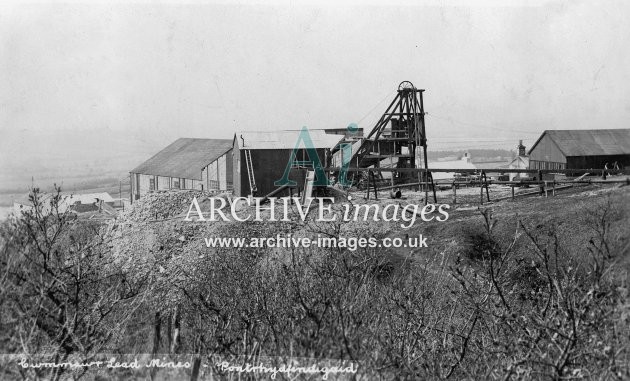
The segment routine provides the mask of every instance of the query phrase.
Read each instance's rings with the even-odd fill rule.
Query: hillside
[[[447,222],[419,222],[407,231],[394,222],[325,223],[293,219],[289,222],[188,222],[182,221],[193,195],[199,198],[202,210],[208,211],[208,202],[201,193],[155,193],[142,200],[108,227],[116,259],[130,272],[155,276],[153,298],[160,303],[148,302],[146,313],[153,311],[182,318],[182,350],[186,350],[199,332],[214,332],[202,339],[219,356],[232,359],[235,355],[268,361],[282,361],[283,356],[360,361],[362,373],[387,377],[436,379],[452,373],[459,379],[470,373],[489,378],[503,378],[513,371],[527,378],[537,374],[552,376],[596,374],[598,378],[629,374],[626,365],[630,356],[628,342],[630,307],[626,284],[629,265],[630,187],[590,186],[573,189],[548,198],[533,197],[487,204],[480,209],[469,203],[454,207]],[[204,237],[271,237],[289,233],[296,238],[309,236],[399,238],[406,239],[423,233],[429,248],[414,249],[270,248],[205,247]],[[142,353],[150,350],[151,341],[152,327],[132,325],[137,332],[122,344]],[[531,352],[532,345],[547,349]],[[411,203],[411,197],[398,202]]]

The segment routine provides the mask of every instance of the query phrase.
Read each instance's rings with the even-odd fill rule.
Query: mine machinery
[[[383,168],[388,167],[393,169],[414,168],[424,168],[427,179],[420,179],[418,174],[411,171],[393,171],[390,179],[391,185],[404,184],[412,182],[432,181],[427,164],[427,142],[425,130],[423,95],[424,89],[417,89],[410,81],[404,81],[399,84],[396,95],[371,131],[353,151],[349,168]],[[378,171],[376,175],[382,179],[382,174]]]

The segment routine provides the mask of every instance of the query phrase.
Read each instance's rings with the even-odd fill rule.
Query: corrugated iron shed
[[[529,151],[530,154],[545,135],[549,136],[558,147],[558,148],[566,157],[583,156],[593,156],[616,155],[630,154],[630,129],[598,129],[594,130],[545,130]]]
[[[300,134],[300,130],[286,130],[284,131],[263,132],[257,131],[249,131],[237,132],[234,138],[239,148],[255,150],[258,149],[295,149]],[[343,135],[329,134],[322,130],[309,130],[309,135],[315,148],[334,148],[344,137]],[[304,148],[302,145],[300,148]]]
[[[232,140],[228,139],[210,139],[180,138],[137,167],[130,171],[132,173],[201,180],[201,171],[208,165],[229,151],[232,147]]]

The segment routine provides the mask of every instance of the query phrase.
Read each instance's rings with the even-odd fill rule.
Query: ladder
[[[257,190],[257,188],[256,187],[254,173],[250,150],[244,150],[245,159],[246,163],[247,171],[249,182],[251,193],[254,196]]]
[[[315,180],[315,172],[313,171],[307,171],[306,174],[305,180],[304,191],[302,195],[302,201],[303,205],[307,200],[312,197],[314,180]]]

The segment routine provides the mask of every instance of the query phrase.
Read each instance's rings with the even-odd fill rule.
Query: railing
[[[366,199],[369,199],[372,192],[377,200],[379,191],[409,188],[413,187],[417,188],[422,187],[425,193],[424,202],[428,203],[428,191],[432,190],[434,202],[438,202],[435,187],[446,186],[452,187],[453,195],[452,203],[456,203],[458,186],[464,185],[470,187],[480,186],[480,203],[484,203],[484,188],[486,192],[486,201],[491,202],[488,185],[509,185],[511,189],[511,197],[500,198],[494,201],[536,194],[547,196],[551,192],[554,196],[556,191],[569,188],[579,184],[625,184],[630,185],[630,177],[610,179],[604,179],[609,175],[630,175],[630,170],[576,169],[553,170],[549,169],[544,170],[530,169],[497,169],[493,168],[487,169],[435,169],[407,168],[346,168],[346,172],[363,172],[367,173],[368,182]],[[418,179],[429,179],[432,173],[455,173],[480,175],[478,177],[464,181],[456,179],[442,179],[434,181],[420,181],[412,183],[393,185],[379,188],[378,183],[374,181],[370,182],[370,177],[379,172],[408,172],[416,173]],[[502,174],[517,173],[526,173],[537,174],[537,179],[522,179],[509,181],[488,179],[487,173],[498,173]],[[542,174],[583,174],[576,179],[562,179],[546,180],[542,179]],[[539,190],[534,192],[515,194],[515,186],[538,186]],[[342,168],[335,167],[324,169],[330,172],[338,172]],[[585,178],[586,173],[602,177],[601,178],[591,179]],[[555,185],[571,184],[559,187],[555,186]]]
[[[600,169],[549,169],[518,169],[496,168],[480,168],[474,169],[468,168],[456,169],[438,169],[410,168],[350,168],[344,169],[340,167],[329,167],[324,169],[325,171],[336,172],[343,170],[350,172],[365,172],[369,171],[378,172],[410,172],[423,173],[427,172],[440,173],[464,173],[468,174],[493,173],[507,174],[510,173],[535,173],[580,174],[588,173],[593,174],[600,174],[604,171],[610,174],[619,174],[630,175],[630,169],[626,168],[622,170]]]

